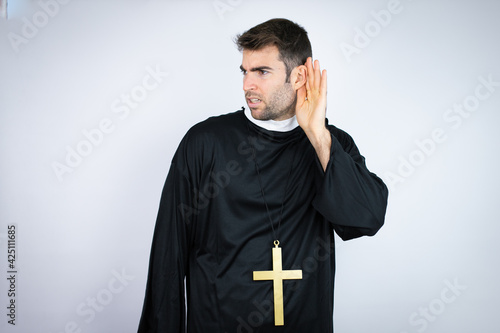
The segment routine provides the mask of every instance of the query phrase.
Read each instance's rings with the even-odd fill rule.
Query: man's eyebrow
[[[267,66],[258,66],[260,67],[256,67],[249,69],[250,72],[261,71],[272,71],[272,68]],[[240,66],[240,70],[243,72],[247,71],[246,70],[241,64]]]

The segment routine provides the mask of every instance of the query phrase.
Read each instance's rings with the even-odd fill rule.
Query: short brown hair
[[[312,57],[312,50],[310,42],[305,29],[299,25],[287,19],[271,19],[252,28],[242,34],[236,36],[235,42],[240,52],[244,50],[258,50],[268,46],[276,46],[279,51],[279,59],[284,62],[288,81],[292,70],[297,66],[305,64],[308,57]]]

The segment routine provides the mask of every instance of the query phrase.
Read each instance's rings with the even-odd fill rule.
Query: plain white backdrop
[[[315,56],[328,71],[328,117],[330,122],[352,134],[370,169],[382,177],[391,189],[386,224],[375,237],[337,243],[337,268],[335,302],[335,330],[339,333],[493,332],[497,329],[499,254],[499,190],[498,163],[500,88],[499,1],[466,1],[437,0],[279,1],[219,0],[25,1],[9,1],[9,18],[0,20],[0,321],[1,332],[136,332],[142,306],[152,235],[161,191],[174,152],[186,129],[210,116],[235,111],[245,105],[239,67],[241,58],[232,41],[236,34],[268,19],[281,16],[296,21],[308,30]],[[8,294],[7,229],[11,225],[16,225],[16,326],[8,325]]]

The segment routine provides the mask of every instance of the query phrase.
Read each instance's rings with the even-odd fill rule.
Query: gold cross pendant
[[[272,248],[273,266],[273,271],[253,271],[253,280],[273,280],[274,302],[275,326],[283,326],[284,324],[283,288],[283,280],[292,279],[302,279],[302,270],[282,270],[282,250],[279,246],[279,241],[275,239],[274,243],[275,247]]]

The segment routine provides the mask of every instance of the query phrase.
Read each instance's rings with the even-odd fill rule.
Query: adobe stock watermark
[[[64,181],[64,176],[71,173],[84,162],[84,159],[91,155],[95,148],[99,147],[104,141],[116,128],[117,122],[110,117],[103,117],[94,128],[81,130],[81,135],[82,139],[73,146],[67,145],[66,150],[65,158],[61,161],[54,161],[50,164],[55,175],[60,182]],[[110,107],[111,111],[120,122],[130,117],[131,111],[138,108],[142,102],[146,100],[150,93],[160,86],[168,75],[168,72],[164,72],[158,64],[156,67],[147,66],[145,70],[146,72],[140,83],[132,87],[127,93],[123,93],[113,101]]]
[[[178,205],[178,209],[185,223],[190,225],[193,215],[199,215],[202,210],[206,209],[209,205],[211,200],[217,197],[223,189],[224,190],[230,183],[232,177],[241,174],[242,170],[243,170],[240,164],[236,160],[231,160],[226,163],[225,169],[210,173],[210,181],[204,184],[201,189],[193,188],[194,193],[191,204],[187,204],[182,202]]]
[[[124,292],[129,283],[135,279],[135,277],[126,273],[124,267],[120,271],[114,270],[110,271],[112,276],[109,280],[107,284],[94,295],[88,296],[86,299],[76,306],[75,312],[79,319],[77,320],[68,321],[65,325],[63,329],[58,331],[57,333],[81,333],[83,328],[87,325],[93,322],[98,314],[104,312],[106,307],[112,303],[116,296]]]
[[[358,26],[354,27],[354,36],[351,43],[343,42],[338,45],[347,62],[352,63],[352,57],[359,54],[371,44],[373,40],[379,36],[383,30],[393,22],[393,18],[404,10],[404,7],[400,0],[389,0],[385,9],[377,10],[379,11],[373,10],[369,13],[372,19],[365,23],[365,25],[361,28]]]
[[[234,9],[240,5],[244,1],[242,0],[214,0],[212,3],[215,10],[221,20],[224,20],[224,17],[225,13],[234,11]]]
[[[7,283],[7,290],[6,294],[7,298],[6,314],[7,322],[10,325],[14,326],[17,324],[18,304],[19,287],[18,286],[19,277],[18,250],[19,239],[18,226],[17,224],[9,224],[5,230],[7,233],[7,245],[5,257],[6,259],[6,271],[5,271]]]
[[[396,190],[397,185],[404,182],[416,172],[417,168],[423,165],[437,150],[438,146],[448,139],[449,130],[442,127],[437,127],[432,130],[428,136],[422,139],[414,141],[416,147],[407,156],[399,155],[398,159],[399,163],[395,172],[389,171],[384,173],[384,179],[386,183],[392,191]],[[459,103],[455,103],[443,113],[442,117],[445,123],[453,130],[458,130],[462,125],[465,119],[467,119],[480,108],[481,104],[492,97],[492,96],[500,85],[500,81],[494,81],[493,75],[489,74],[487,77],[479,76],[477,80],[479,81],[473,93],[468,95]]]
[[[20,33],[9,32],[7,36],[10,42],[12,48],[17,54],[20,50],[20,46],[28,44],[33,39],[37,36],[41,29],[43,29],[53,18],[59,14],[62,5],[68,4],[71,0],[40,0],[37,2],[39,10],[34,13],[31,18],[23,17],[22,20],[23,24]]]
[[[441,291],[438,297],[434,298],[427,304],[418,308],[415,312],[411,313],[408,320],[410,325],[419,333],[423,333],[428,329],[430,325],[438,320],[440,316],[442,316],[452,303],[456,302],[465,290],[467,290],[467,286],[460,283],[456,277],[453,281],[447,280],[444,281],[445,286]],[[408,333],[406,330],[400,333]]]

